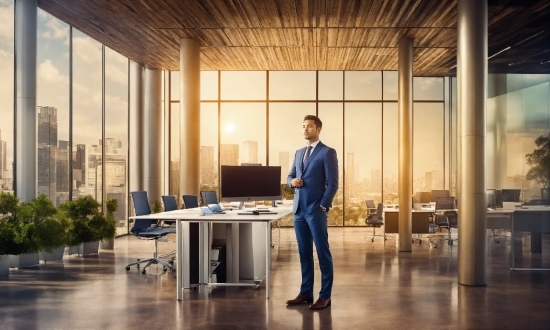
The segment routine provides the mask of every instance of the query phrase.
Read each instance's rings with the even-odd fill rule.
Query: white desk
[[[203,246],[199,253],[200,267],[199,272],[199,276],[201,284],[208,284],[208,279],[210,271],[210,257],[209,259],[210,248],[209,225],[215,223],[235,224],[244,223],[259,223],[265,225],[266,273],[265,277],[266,281],[266,300],[270,296],[271,242],[270,238],[271,232],[271,223],[280,219],[286,215],[292,213],[291,204],[284,204],[277,207],[271,207],[270,210],[278,214],[242,215],[238,215],[245,210],[226,211],[226,214],[219,214],[201,215],[200,208],[178,210],[142,216],[134,216],[129,219],[134,219],[176,220],[177,286],[177,300],[182,300],[182,290],[184,287],[184,281],[189,286],[188,272],[183,273],[183,269],[189,269],[189,223],[195,222],[199,224],[200,237],[199,238],[199,245]],[[239,283],[227,283],[226,285],[239,285]],[[224,285],[223,283],[210,283],[213,285]]]

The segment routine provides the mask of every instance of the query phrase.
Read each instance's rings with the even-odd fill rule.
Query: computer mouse
[[[253,213],[251,214],[258,215],[261,213],[255,210],[251,212]]]

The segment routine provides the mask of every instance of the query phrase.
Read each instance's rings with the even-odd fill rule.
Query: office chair
[[[146,263],[142,270],[142,274],[146,274],[146,268],[153,264],[163,264],[163,271],[169,269],[173,272],[175,270],[171,264],[161,259],[168,255],[162,255],[158,256],[158,240],[163,237],[164,237],[170,233],[175,233],[175,228],[165,227],[157,227],[157,220],[149,219],[135,219],[131,232],[139,239],[154,240],[155,244],[155,251],[153,257],[142,260],[138,258],[136,262],[131,263],[126,266],[126,270],[129,271],[131,266],[136,265],[138,269],[142,263]],[[131,193],[133,201],[135,213],[138,216],[151,214],[151,210],[149,205],[146,191],[136,191]]]
[[[448,241],[448,245],[452,247],[453,246],[453,242],[458,240],[457,238],[453,239],[451,236],[452,232],[452,228],[458,228],[458,215],[456,209],[456,202],[454,197],[438,197],[435,202],[434,225],[440,228],[446,228],[448,233],[447,232],[447,237],[443,237],[438,239],[433,246],[435,249],[440,241]],[[432,238],[435,235],[431,235],[429,238],[430,247],[432,247]]]
[[[208,204],[218,204],[218,202],[217,195],[215,191],[200,191],[201,202],[203,206],[206,206]]]
[[[374,200],[366,200],[367,212],[366,225],[369,227],[373,227],[373,233],[371,238],[371,242],[375,242],[374,241],[375,236],[379,236],[384,237],[384,240],[388,239],[385,234],[381,235],[376,235],[376,228],[380,228],[384,224],[383,219],[383,204],[378,202],[378,207],[374,208]]]
[[[182,195],[183,202],[184,206],[185,209],[196,208],[198,208],[199,207],[197,195]]]
[[[165,212],[169,211],[173,211],[178,209],[176,198],[175,196],[169,195],[164,195],[162,196],[161,196]],[[176,221],[170,220],[163,220],[163,223],[169,225],[175,225]]]

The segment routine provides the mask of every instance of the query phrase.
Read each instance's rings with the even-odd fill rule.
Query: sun
[[[226,129],[227,132],[230,133],[234,132],[235,128],[236,127],[232,124],[227,124]]]

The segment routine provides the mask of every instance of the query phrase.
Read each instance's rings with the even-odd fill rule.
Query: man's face
[[[305,120],[303,123],[303,130],[304,138],[307,140],[315,140],[319,138],[319,134],[321,130],[321,128],[316,127],[315,122],[314,120]]]

